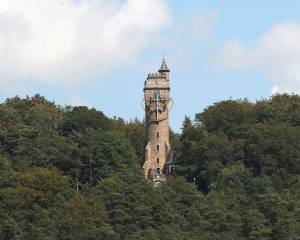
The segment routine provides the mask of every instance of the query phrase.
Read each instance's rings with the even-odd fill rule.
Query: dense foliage
[[[230,100],[217,103],[196,115],[195,121],[185,118],[181,134],[171,134],[171,142],[178,165],[177,176],[168,179],[166,183],[155,189],[149,182],[144,180],[141,169],[145,139],[143,123],[137,120],[126,122],[119,118],[109,119],[102,112],[84,107],[60,107],[37,95],[26,99],[12,98],[0,105],[0,239],[74,240],[189,240],[280,239],[300,240],[300,97],[293,95],[276,95],[269,99],[251,103],[246,100]]]
[[[300,123],[299,119],[300,109],[300,97],[296,95],[285,95],[275,95],[271,99],[259,101],[254,104],[246,100],[228,101],[223,101],[210,106],[201,113],[197,114],[193,123],[188,117],[184,122],[177,153],[177,157],[180,166],[178,170],[190,181],[195,181],[198,189],[205,194],[212,207],[211,211],[217,211],[218,217],[213,220],[216,227],[213,231],[223,239],[300,239]],[[214,213],[209,217],[215,217]]]

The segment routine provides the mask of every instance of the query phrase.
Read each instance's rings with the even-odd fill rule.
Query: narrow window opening
[[[157,168],[157,174],[160,174],[160,168]]]
[[[159,138],[159,132],[157,132],[157,138]]]
[[[157,158],[157,163],[159,163],[159,158]]]
[[[157,150],[159,150],[159,145],[156,146]]]

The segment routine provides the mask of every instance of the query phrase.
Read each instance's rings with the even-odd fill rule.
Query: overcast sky
[[[17,95],[24,96],[39,93],[61,105],[85,105],[101,110],[109,116],[120,116],[127,120],[134,117],[143,118],[143,112],[141,105],[143,83],[148,73],[157,71],[161,63],[162,55],[166,55],[167,63],[171,71],[171,92],[174,102],[170,123],[174,130],[179,131],[185,114],[192,117],[214,102],[232,98],[248,98],[253,101],[268,97],[275,92],[289,92],[300,93],[300,2],[295,0],[276,1],[272,0],[259,1],[219,0],[99,0],[0,0],[0,100]]]

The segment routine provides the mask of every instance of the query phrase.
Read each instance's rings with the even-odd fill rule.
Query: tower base
[[[147,178],[153,182],[154,186],[155,187],[159,186],[161,183],[166,182],[166,176],[162,174],[154,174],[149,178]]]

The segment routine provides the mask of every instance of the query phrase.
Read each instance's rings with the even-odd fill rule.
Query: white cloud
[[[221,51],[216,55],[214,60],[216,64],[220,67],[224,69],[250,68],[249,67],[253,65],[252,58],[252,52],[242,46],[241,41],[238,39],[232,39],[226,43],[223,47]]]
[[[190,9],[186,10],[183,10],[184,14],[180,18],[173,22],[172,31],[168,39],[168,43],[169,51],[167,57],[171,55],[171,62],[172,66],[177,69],[186,69],[187,65],[189,67],[199,61],[199,56],[203,57],[204,54],[207,55],[207,51],[210,51],[213,47],[215,43],[215,27],[219,19],[219,15],[218,11],[213,9],[211,10],[204,11],[201,9]],[[169,63],[169,57],[168,60]]]
[[[214,58],[215,62],[219,67],[227,69],[239,69],[256,70],[260,71],[269,78],[273,85],[272,93],[279,92],[296,92],[300,93],[300,23],[290,22],[284,22],[275,24],[265,33],[261,36],[249,47],[244,46],[240,40],[234,39],[225,44],[219,53]]]
[[[214,36],[214,29],[219,19],[219,15],[218,11],[214,10],[210,10],[212,11],[203,12],[199,12],[192,14],[189,20],[190,24],[194,30],[194,34],[201,40],[211,41]]]
[[[85,80],[114,70],[132,63],[139,53],[157,41],[162,30],[167,27],[170,21],[168,7],[164,0],[129,0],[125,1],[117,0],[0,0],[0,89],[23,87],[31,83],[53,84],[57,86],[73,86]]]

